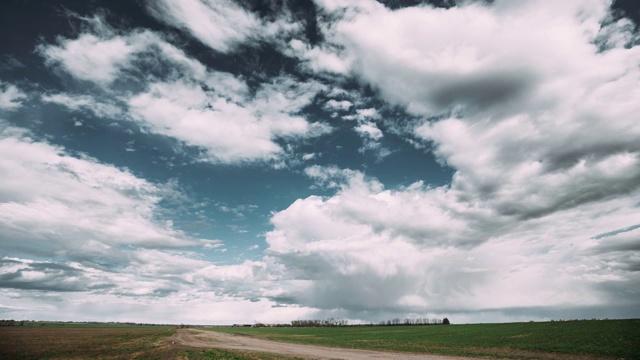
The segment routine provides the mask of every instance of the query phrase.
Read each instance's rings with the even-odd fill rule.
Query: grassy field
[[[349,327],[331,328],[217,328],[216,331],[254,336],[265,339],[288,342],[350,348],[468,356],[519,358],[591,358],[640,359],[640,319],[614,320],[488,324],[436,326]]]
[[[640,359],[640,320],[580,321],[535,323],[487,324],[436,326],[351,327],[331,328],[215,328],[216,331],[253,336],[260,338],[288,342],[350,348],[453,355],[527,359]],[[199,349],[178,345],[166,339],[175,332],[175,327],[148,326],[128,326],[120,324],[37,324],[21,327],[0,327],[0,359],[222,359],[231,360],[264,359],[269,360],[294,358],[271,354],[217,349]]]
[[[174,327],[151,326],[147,327],[110,324],[103,325],[46,323],[35,326],[15,327],[0,327],[0,359],[141,359],[197,359],[252,360],[262,359],[267,360],[290,359],[297,359],[291,357],[262,353],[235,351],[216,349],[197,349],[174,344],[165,339],[176,331]]]

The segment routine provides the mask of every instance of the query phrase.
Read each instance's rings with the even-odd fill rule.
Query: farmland
[[[271,340],[316,345],[374,350],[468,356],[519,358],[560,358],[564,357],[571,358],[611,358],[640,359],[640,319],[630,320],[614,320],[487,324],[439,326],[392,326],[315,328],[227,328],[215,330],[230,333],[247,335]]]
[[[624,320],[581,321],[435,326],[361,326],[302,328],[283,327],[277,328],[201,328],[197,331],[187,329],[179,330],[182,334],[196,336],[206,330],[274,341],[321,346],[407,353],[494,358],[529,359],[640,359],[640,319]],[[27,326],[0,327],[0,359],[86,359],[229,359],[233,360],[256,359],[297,359],[279,354],[231,349],[214,348],[224,344],[213,342],[206,343],[207,348],[198,348],[184,345],[177,341],[175,326],[130,326],[102,324],[56,324],[47,323]]]
[[[270,354],[219,349],[198,349],[173,344],[167,338],[175,333],[175,327],[169,326],[131,326],[100,324],[101,325],[47,323],[43,323],[36,326],[12,327],[0,327],[0,359],[194,359],[198,360],[203,359],[249,360],[262,359],[271,360],[296,358]]]

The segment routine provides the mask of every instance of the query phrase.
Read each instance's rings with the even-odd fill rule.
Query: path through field
[[[471,358],[454,357],[435,355],[413,354],[372,351],[368,350],[349,349],[287,343],[259,339],[246,336],[227,334],[214,331],[208,331],[188,329],[180,329],[168,340],[178,342],[184,345],[195,347],[205,347],[267,352],[300,357],[307,359],[338,359],[361,360],[369,359],[392,360],[462,360]]]

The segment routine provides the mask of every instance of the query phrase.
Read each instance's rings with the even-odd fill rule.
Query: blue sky
[[[0,314],[3,318],[232,324],[335,317],[357,322],[377,322],[391,318],[446,317],[457,323],[639,316],[640,158],[638,8],[633,1],[444,1],[235,1],[229,0],[69,1],[49,2],[9,0],[0,5],[3,34],[0,73]]]

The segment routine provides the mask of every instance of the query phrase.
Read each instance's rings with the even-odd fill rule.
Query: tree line
[[[13,320],[9,319],[7,319],[9,320],[4,319],[0,320],[0,327],[22,326],[26,325],[24,320],[20,321]]]
[[[347,326],[349,322],[345,319],[340,319],[331,318],[324,320],[295,320],[291,321],[291,326],[296,327],[332,327]]]
[[[407,318],[403,320],[399,318],[395,318],[390,320],[382,321],[378,324],[381,326],[388,326],[411,325],[450,325],[450,322],[448,318],[439,319],[433,318]]]
[[[411,325],[449,325],[450,323],[448,318],[441,319],[417,318],[409,318],[402,320],[400,318],[396,318],[386,321],[382,321],[378,324],[365,324],[349,325],[347,320],[343,319],[330,318],[325,320],[292,320],[290,326],[295,327],[329,327],[352,326],[388,326]]]
[[[47,321],[25,320],[0,319],[0,327],[23,326],[27,326],[31,327],[38,326],[44,326],[50,324],[58,326],[64,326],[68,324],[77,324],[100,325],[116,325],[139,326],[170,326],[173,324],[160,324],[146,323],[124,322],[115,322],[83,321],[79,322],[75,321]]]

